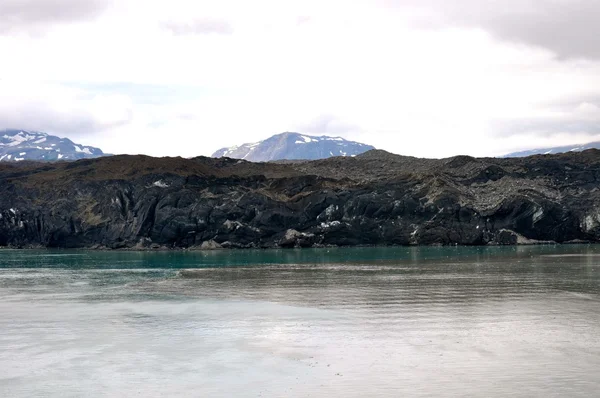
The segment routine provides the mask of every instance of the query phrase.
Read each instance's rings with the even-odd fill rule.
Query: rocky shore
[[[579,242],[598,242],[600,238],[600,151],[593,149],[584,152],[505,159],[460,156],[446,159],[422,159],[400,156],[374,150],[355,157],[340,157],[314,161],[290,161],[279,163],[254,163],[229,158],[155,158],[144,156],[117,156],[71,162],[0,164],[0,246],[147,250],[170,249],[209,250],[223,248],[315,247],[365,245],[501,245]]]

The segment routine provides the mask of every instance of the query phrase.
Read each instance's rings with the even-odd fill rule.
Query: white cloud
[[[0,80],[0,128],[21,128],[29,130],[36,130],[74,137],[82,137],[105,131],[120,126],[128,124],[132,119],[132,105],[128,98],[120,95],[95,95],[77,90],[55,85],[24,81],[14,81]]]
[[[195,19],[191,21],[181,22],[168,21],[163,23],[164,28],[176,35],[186,35],[209,34],[232,34],[233,30],[232,26],[227,21],[213,18],[202,18],[200,19]]]
[[[580,124],[581,129],[561,129],[578,121],[594,122],[600,96],[600,65],[596,60],[558,59],[550,48],[524,40],[506,40],[486,24],[467,23],[456,12],[430,0],[428,10],[408,0],[402,7],[387,8],[368,2],[316,1],[294,2],[261,0],[254,2],[226,0],[221,2],[172,0],[168,2],[123,0],[76,24],[58,22],[48,25],[43,36],[0,36],[0,51],[10,61],[0,63],[0,82],[11,82],[9,91],[0,92],[0,121],[13,127],[32,128],[76,136],[87,134],[85,142],[115,153],[146,153],[154,155],[210,155],[216,148],[262,139],[279,132],[297,130],[308,133],[340,135],[398,153],[418,156],[495,155],[521,148],[543,145],[596,136],[595,124]],[[418,22],[437,14],[442,22],[454,17],[457,24],[436,23],[435,29]],[[535,122],[534,130],[525,128]]]

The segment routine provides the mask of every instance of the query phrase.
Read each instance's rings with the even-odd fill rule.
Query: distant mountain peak
[[[600,140],[595,142],[591,142],[584,144],[576,144],[572,145],[542,148],[535,149],[516,152],[510,153],[503,157],[523,157],[535,155],[543,155],[563,153],[570,152],[580,152],[589,149],[600,149]]]
[[[263,162],[277,160],[297,160],[306,159],[310,160],[327,158],[337,156],[355,156],[375,148],[372,146],[348,140],[341,137],[324,136],[316,136],[292,132],[285,132],[274,135],[264,140],[220,149],[213,154],[212,157],[227,157],[247,160],[257,162]]]
[[[76,159],[100,157],[105,155],[100,149],[93,147],[76,144],[67,138],[62,138],[42,132],[17,129],[5,129],[0,131],[0,161],[18,162],[27,160],[32,161],[76,160]]]

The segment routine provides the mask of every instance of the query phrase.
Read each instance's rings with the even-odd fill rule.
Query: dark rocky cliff
[[[276,247],[376,244],[459,244],[470,245],[530,243],[536,241],[599,241],[600,234],[600,150],[590,150],[585,152],[512,159],[479,159],[463,156],[438,160],[419,159],[394,155],[381,151],[371,151],[354,158],[340,158],[280,164],[254,163],[226,158],[216,159],[202,157],[193,159],[120,156],[51,164],[34,163],[0,164],[0,246],[92,247],[103,248]]]

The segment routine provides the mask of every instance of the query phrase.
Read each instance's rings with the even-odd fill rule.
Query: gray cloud
[[[505,138],[524,136],[547,138],[569,135],[577,137],[575,143],[581,143],[597,139],[600,134],[600,94],[588,93],[577,96],[566,96],[559,100],[554,100],[539,104],[538,111],[542,111],[548,116],[495,119],[489,122],[491,136]]]
[[[600,59],[600,24],[597,19],[600,14],[600,1],[592,0],[463,0],[456,1],[439,0],[382,0],[384,5],[394,7],[429,10],[428,16],[419,21],[419,26],[448,25],[468,26],[482,28],[500,39],[546,48],[561,58],[577,58]]]
[[[25,33],[36,34],[41,32],[49,26],[56,24],[76,22],[93,19],[99,16],[109,5],[111,0],[0,0],[0,34],[21,33]]]
[[[80,136],[97,133],[105,130],[129,124],[133,119],[133,111],[130,109],[124,111],[120,118],[114,118],[109,121],[100,119],[89,110],[85,109],[79,109],[75,110],[69,109],[63,110],[54,108],[51,104],[41,101],[32,101],[14,106],[10,106],[0,105],[0,129],[10,128],[41,131],[59,135]]]
[[[201,19],[196,19],[190,22],[183,23],[177,22],[166,22],[162,24],[164,28],[176,35],[194,35],[215,34],[228,35],[233,33],[233,28],[230,23],[223,19],[211,18],[199,18]]]
[[[504,137],[517,136],[523,134],[542,136],[551,136],[559,134],[572,134],[588,136],[596,136],[600,134],[600,97],[594,96],[584,96],[578,99],[572,98],[567,98],[562,102],[558,102],[550,103],[544,108],[549,115],[545,117],[519,118],[515,119],[495,120],[491,123],[492,130],[494,135]]]
[[[600,93],[596,94],[592,93],[573,96],[566,96],[558,100],[549,101],[541,104],[545,108],[553,111],[564,112],[569,112],[577,109],[583,107],[581,106],[590,105],[600,107]],[[596,116],[600,119],[600,113]]]

